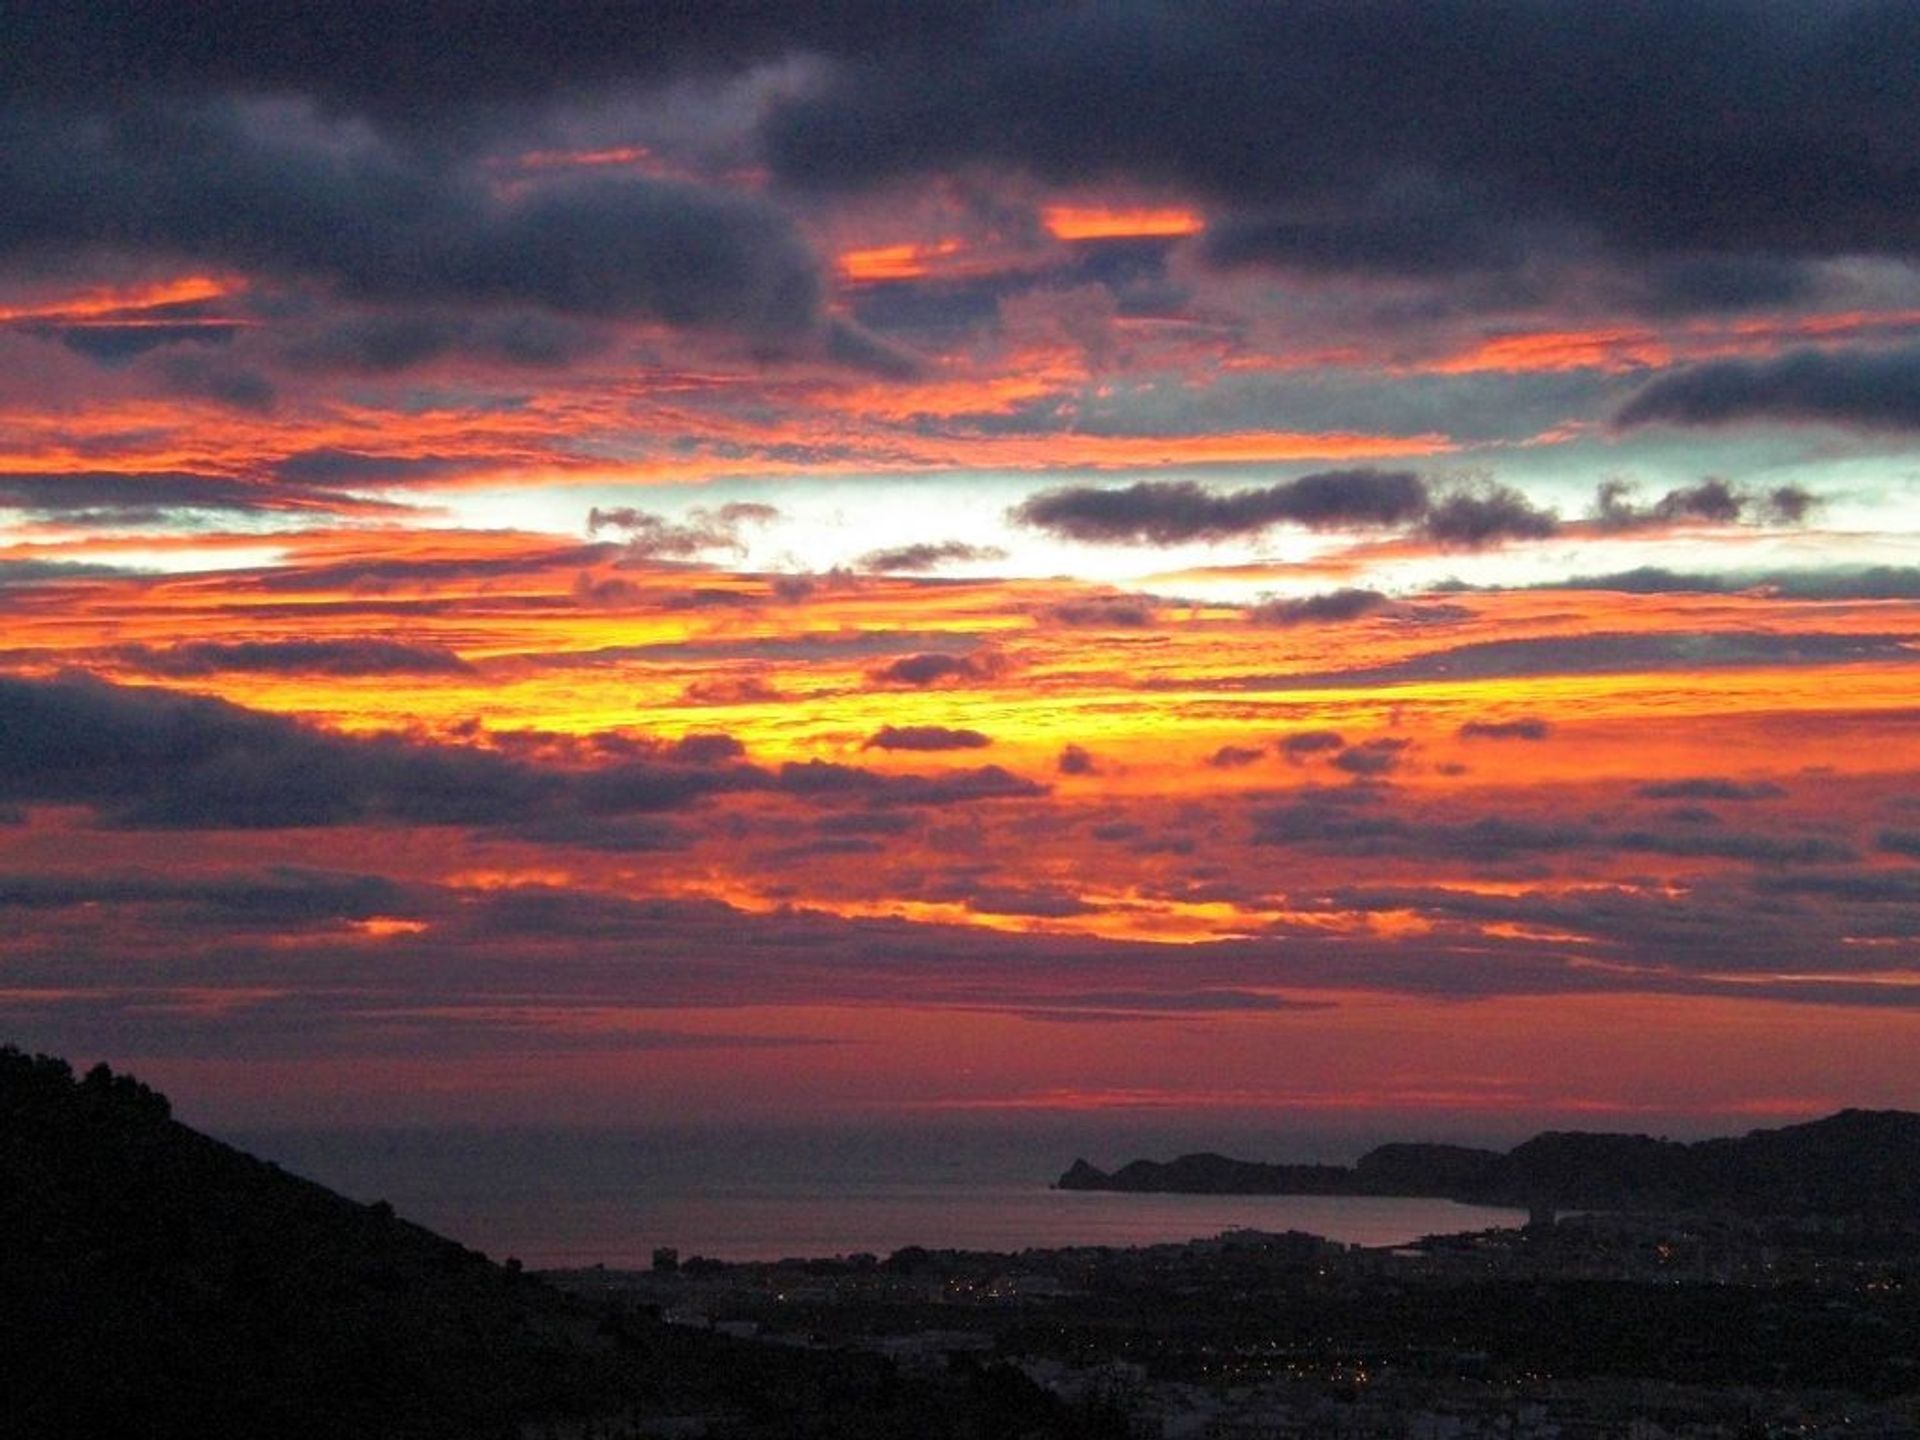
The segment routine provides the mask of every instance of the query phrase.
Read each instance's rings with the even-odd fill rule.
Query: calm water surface
[[[1000,1251],[1096,1244],[1122,1246],[1191,1239],[1242,1226],[1272,1231],[1301,1230],[1346,1243],[1389,1246],[1430,1234],[1519,1224],[1525,1213],[1437,1200],[1372,1197],[1223,1197],[1064,1192],[1032,1186],[899,1186],[864,1192],[737,1194],[662,1198],[630,1206],[577,1210],[566,1245],[542,1249],[530,1233],[520,1251],[534,1264],[556,1266],[603,1261],[611,1265],[643,1265],[653,1243],[674,1244],[684,1253],[731,1259],[765,1259],[869,1252],[883,1255],[907,1245]]]
[[[1238,1227],[1305,1231],[1345,1243],[1388,1246],[1432,1234],[1519,1224],[1525,1213],[1435,1200],[1373,1197],[1222,1197],[1055,1191],[1046,1182],[1070,1160],[1050,1136],[1026,1145],[1008,1138],[639,1134],[540,1132],[333,1132],[261,1132],[231,1137],[244,1147],[363,1201],[386,1198],[402,1214],[496,1257],[514,1255],[533,1267],[646,1265],[655,1246],[733,1260],[889,1252],[908,1245],[1006,1251],[1085,1244],[1132,1245],[1184,1240]]]

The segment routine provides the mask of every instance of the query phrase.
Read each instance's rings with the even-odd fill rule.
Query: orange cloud
[[[1204,218],[1189,210],[1178,207],[1113,207],[1059,204],[1045,207],[1042,212],[1043,224],[1055,238],[1068,242],[1108,239],[1173,238],[1201,233],[1205,228]]]
[[[836,259],[836,267],[843,279],[856,284],[924,278],[932,273],[935,261],[961,253],[961,242],[952,238],[928,244],[902,243],[843,251]]]
[[[1652,331],[1632,329],[1607,329],[1590,331],[1548,331],[1492,337],[1453,355],[1416,367],[1431,374],[1552,371],[1587,368],[1618,370],[1669,364],[1675,356],[1672,347]]]
[[[1548,372],[1588,368],[1615,371],[1664,366],[1680,361],[1768,354],[1786,345],[1900,332],[1920,325],[1920,311],[1851,312],[1695,322],[1666,329],[1632,326],[1526,331],[1490,336],[1443,356],[1408,367],[1415,372],[1445,374]]]
[[[196,274],[138,285],[96,287],[52,299],[0,307],[0,324],[25,321],[70,322],[134,316],[137,312],[197,303],[222,298],[245,290],[244,279]]]
[[[647,166],[656,163],[656,157],[648,147],[632,145],[588,150],[543,150],[524,152],[513,158],[515,164],[528,169],[622,167]]]

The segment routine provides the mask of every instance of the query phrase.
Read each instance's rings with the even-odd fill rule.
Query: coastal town
[[[1304,1234],[1233,1231],[1191,1242],[1132,1248],[1081,1247],[1000,1254],[909,1248],[888,1255],[730,1263],[660,1249],[648,1271],[585,1268],[545,1277],[590,1302],[767,1345],[883,1355],[908,1373],[936,1375],[1003,1365],[1133,1437],[1392,1437],[1396,1440],[1715,1437],[1913,1437],[1920,1427],[1920,1230],[1818,1218],[1760,1219],[1708,1213],[1539,1215],[1526,1227],[1437,1237],[1400,1247],[1345,1246]]]

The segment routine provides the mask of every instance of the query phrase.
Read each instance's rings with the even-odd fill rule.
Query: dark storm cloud
[[[724,81],[759,63],[809,56],[807,80],[765,111],[759,142],[779,179],[829,189],[999,168],[1070,186],[1125,179],[1192,197],[1211,211],[1201,249],[1216,262],[1418,277],[1489,275],[1522,292],[1537,261],[1596,254],[1642,266],[1636,304],[1670,313],[1794,302],[1813,284],[1804,261],[1857,254],[1911,256],[1920,245],[1908,135],[1920,128],[1920,97],[1887,77],[1920,48],[1920,17],[1902,0],[1669,0],[1489,6],[1472,0],[1313,0],[1273,7],[1228,0],[1026,3],[605,5],[573,0],[533,8],[449,0],[387,8],[376,25],[351,7],[213,1],[167,10],[96,0],[11,14],[0,79],[10,104],[9,230],[137,244],[316,274],[367,294],[378,268],[419,300],[510,291],[549,309],[585,313],[584,291],[605,292],[607,310],[780,334],[820,324],[817,271],[785,226],[652,181],[586,188],[575,199],[478,206],[455,161],[550,114],[694,76]],[[299,105],[346,136],[375,136],[376,165],[353,143],[274,167],[257,162],[281,140],[268,125],[221,137],[225,110]],[[144,230],[126,214],[126,196],[153,198]],[[625,233],[631,268],[610,261],[610,231]],[[331,232],[341,252],[328,263],[313,237]]]
[[[1636,309],[1656,316],[1679,316],[1757,308],[1783,308],[1809,298],[1817,289],[1814,268],[1805,263],[1763,254],[1686,256],[1649,265],[1641,274],[1631,298]]]
[[[96,512],[103,515],[191,510],[262,514],[312,511],[349,513],[404,510],[403,506],[362,499],[338,490],[303,484],[265,484],[223,476],[180,471],[137,473],[86,471],[57,474],[0,472],[0,506],[45,515],[73,516]]]
[[[120,647],[111,653],[118,662],[154,674],[184,679],[232,672],[321,674],[346,677],[404,674],[469,674],[472,668],[454,652],[442,646],[368,638],[345,640],[292,640],[241,642],[190,642],[164,647],[137,644]]]
[[[6,559],[0,561],[0,589],[66,582],[122,578],[138,573],[124,567],[92,562],[76,562]]]
[[[387,375],[401,372],[446,356],[460,355],[533,368],[556,367],[603,349],[607,337],[588,321],[533,311],[495,315],[471,315],[448,311],[403,310],[390,313],[371,313],[340,320],[290,342],[283,353],[288,363],[301,369],[352,374]]]
[[[1699,777],[1647,784],[1637,788],[1635,793],[1642,798],[1662,800],[1700,800],[1748,802],[1782,797],[1786,793],[1782,788],[1769,782],[1741,782],[1723,778]]]
[[[1312,529],[1334,529],[1358,526],[1392,526],[1418,514],[1425,502],[1425,483],[1413,472],[1353,469],[1310,473],[1269,488],[1266,502],[1281,507],[1280,519]]]
[[[1151,625],[1155,619],[1156,609],[1154,600],[1147,596],[1113,596],[1071,600],[1051,607],[1043,612],[1046,617],[1066,626],[1094,628],[1138,629]]]
[[[1379,591],[1354,588],[1344,588],[1318,595],[1262,602],[1249,609],[1246,617],[1255,624],[1289,627],[1307,624],[1329,624],[1346,622],[1377,611],[1389,604],[1388,597]]]
[[[999,561],[1006,559],[1006,552],[998,547],[976,545],[959,541],[924,542],[869,551],[855,562],[858,569],[875,573],[894,572],[918,573],[933,570],[949,564]]]
[[[445,140],[531,110],[697,73],[722,74],[795,54],[825,58],[814,82],[768,114],[763,141],[775,169],[788,180],[837,187],[996,164],[1067,184],[1116,174],[1189,191],[1223,212],[1211,243],[1223,259],[1417,274],[1501,266],[1572,229],[1617,252],[1658,257],[1649,302],[1680,309],[1767,302],[1796,294],[1798,256],[1911,252],[1916,242],[1911,160],[1901,140],[1920,126],[1913,88],[1888,82],[1889,65],[1920,50],[1920,18],[1900,0],[1661,0],[1625,8],[1602,1],[1492,7],[1469,0],[1312,0],[1273,8],[1216,0],[1124,4],[950,3],[607,5],[571,0],[534,8],[445,0],[388,9],[376,26],[350,7],[212,1],[165,9],[96,0],[10,15],[0,83],[17,108],[80,109],[111,93],[176,105],[214,94],[312,97],[325,113],[363,115],[384,129]]]
[[[999,666],[991,657],[940,652],[923,652],[902,657],[873,672],[872,679],[882,683],[924,687],[944,682],[989,678],[997,672]]]
[[[1604,633],[1592,635],[1485,641],[1439,649],[1400,661],[1360,669],[1254,676],[1204,676],[1207,686],[1254,691],[1312,690],[1329,685],[1378,685],[1430,680],[1456,681],[1563,674],[1597,674],[1699,669],[1758,664],[1802,666],[1851,663],[1864,660],[1910,663],[1920,658],[1900,633],[1864,635],[1811,632],[1789,635],[1724,630],[1661,634]]]
[[[1327,730],[1315,730],[1293,733],[1276,742],[1277,748],[1291,764],[1300,764],[1309,756],[1337,752],[1345,748],[1346,742],[1338,732]]]
[[[1712,993],[1713,989],[1773,998],[1813,998],[1794,985],[1771,989],[1751,978],[1727,984],[1708,977],[1726,974],[1757,976],[1788,969],[1802,971],[1809,954],[1828,954],[1827,968],[1835,977],[1875,962],[1844,958],[1831,937],[1860,923],[1860,912],[1836,916],[1828,904],[1805,905],[1782,899],[1801,895],[1839,898],[1845,903],[1866,902],[1875,897],[1838,894],[1822,882],[1828,877],[1797,872],[1766,872],[1737,879],[1697,878],[1683,898],[1632,887],[1592,886],[1574,891],[1491,893],[1418,886],[1359,886],[1332,890],[1323,901],[1330,910],[1371,912],[1400,911],[1477,927],[1476,944],[1491,940],[1482,927],[1501,925],[1530,927],[1580,936],[1579,953],[1588,958],[1611,953],[1619,960],[1619,982],[1628,987]],[[1752,924],[1757,894],[1769,921],[1763,928]],[[1578,985],[1575,972],[1548,983],[1557,988]],[[1463,987],[1478,988],[1492,977],[1464,978]],[[1875,998],[1855,993],[1851,1003],[1878,1003]],[[1840,876],[1842,891],[1851,891],[1850,876]],[[1837,985],[1831,998],[1847,1003]]]
[[[388,485],[443,480],[475,472],[485,464],[468,457],[430,456],[397,456],[327,447],[298,451],[277,462],[272,468],[276,478],[301,484],[341,485]]]
[[[1512,487],[1490,482],[1478,485],[1459,487],[1440,495],[1423,516],[1419,533],[1441,549],[1476,550],[1512,540],[1545,539],[1558,530],[1558,516],[1535,506]]]
[[[857,836],[816,838],[757,852],[754,857],[755,865],[803,869],[824,858],[847,856],[883,856],[889,853],[889,847],[881,841]]]
[[[121,689],[85,681],[30,682],[0,679],[0,799],[91,805],[113,824],[150,828],[249,828],[339,824],[381,820],[417,824],[504,823],[552,800],[561,782],[484,752],[433,748],[392,740],[353,740],[325,735],[295,722],[215,701],[150,690]]]
[[[901,726],[887,725],[871,736],[863,745],[863,749],[877,748],[888,750],[935,751],[985,748],[993,743],[990,737],[979,731],[931,725],[917,725]]]
[[[621,851],[681,848],[695,837],[660,816],[696,809],[715,797],[748,792],[781,794],[806,802],[856,801],[879,807],[941,807],[975,801],[1042,796],[1046,787],[993,765],[929,775],[885,774],[828,762],[788,763],[776,774],[739,761],[745,750],[730,735],[697,733],[671,743],[644,741],[602,749],[591,765],[559,765],[514,752],[425,743],[389,736],[359,738],[329,734],[284,717],[152,688],[122,688],[84,679],[28,681],[0,677],[0,805],[62,804],[90,807],[108,825],[140,829],[254,829],[379,824],[480,827],[545,842]]]
[[[769,592],[774,599],[784,604],[801,604],[820,594],[839,593],[859,588],[861,581],[849,569],[837,566],[823,572],[787,573],[774,574],[768,578]]]
[[[605,561],[615,553],[613,545],[581,544],[507,555],[380,560],[370,559],[308,565],[290,564],[277,569],[254,571],[234,583],[244,588],[270,592],[353,591],[370,592],[398,585],[431,585],[538,573],[549,568],[571,568]]]
[[[1761,499],[1762,517],[1770,522],[1788,524],[1798,524],[1823,503],[1820,497],[1797,485],[1787,484],[1769,489]]]
[[[1030,886],[995,882],[987,875],[963,868],[913,890],[914,897],[940,902],[959,902],[976,913],[1041,918],[1062,918],[1092,912],[1098,908],[1070,891],[1050,886]]]
[[[644,592],[641,587],[626,579],[612,576],[598,578],[583,570],[576,576],[570,592],[576,604],[591,607],[606,606],[610,607],[631,604],[640,598]]]
[[[693,705],[734,706],[745,705],[764,705],[782,703],[787,697],[764,675],[747,674],[736,676],[719,676],[690,682],[682,693],[682,703]]]
[[[678,852],[690,848],[695,837],[682,827],[649,814],[613,814],[558,811],[536,815],[512,828],[515,837],[535,844],[573,847],[613,854],[645,854]],[[673,800],[662,800],[663,805],[684,803],[688,795],[683,794]]]
[[[994,765],[947,772],[936,776],[886,775],[832,762],[816,761],[784,763],[780,770],[776,788],[795,797],[829,801],[840,798],[863,799],[869,804],[887,806],[939,806],[977,800],[1038,797],[1047,793],[1046,787]]]
[[[909,832],[920,822],[914,817],[893,812],[849,812],[819,817],[812,827],[821,834],[837,836],[893,836]]]
[[[1549,722],[1536,717],[1524,717],[1508,721],[1467,721],[1459,727],[1457,733],[1462,739],[1479,739],[1541,741],[1552,731]]]
[[[691,590],[667,594],[660,601],[667,610],[690,610],[745,609],[754,608],[758,602],[752,595],[739,591],[715,587],[697,587]],[[642,552],[634,558],[652,558]]]
[[[1559,518],[1508,486],[1490,481],[1450,484],[1435,489],[1413,472],[1358,469],[1314,473],[1268,486],[1220,492],[1191,481],[1145,481],[1121,488],[1066,486],[1038,493],[1008,511],[1011,521],[1066,539],[1099,544],[1170,545],[1256,536],[1283,524],[1319,531],[1401,529],[1441,550],[1476,550],[1511,541],[1548,538],[1558,531]]]
[[[1770,877],[1765,888],[1777,892],[1826,895],[1866,904],[1920,904],[1920,875],[1910,871],[1892,872],[1821,872]]]
[[[1050,299],[1063,291],[1097,291],[1109,298],[1116,316],[1168,317],[1178,313],[1188,297],[1187,287],[1170,279],[1168,260],[1178,241],[1166,238],[1089,240],[1071,243],[1044,268],[950,278],[861,284],[850,295],[855,315],[864,323],[887,331],[907,331],[937,339],[979,330],[1005,321],[1008,304],[1030,295]],[[1042,243],[1040,220],[1029,206],[1004,204],[975,187],[969,196],[970,206],[988,226]],[[1100,323],[1084,324],[1074,320],[1065,325],[1068,335],[1094,358],[1112,353],[1113,337]]]
[[[231,363],[224,358],[195,353],[170,353],[159,356],[153,367],[160,387],[169,394],[210,401],[238,410],[259,414],[270,412],[278,402],[278,388],[263,374]]]
[[[1221,769],[1239,768],[1256,763],[1264,758],[1266,752],[1262,748],[1231,745],[1223,745],[1208,758],[1207,763],[1210,767]]]
[[[1857,851],[1846,843],[1816,836],[1789,836],[1769,834],[1696,834],[1676,835],[1632,830],[1609,838],[1617,848],[1681,856],[1707,856],[1769,864],[1800,864],[1845,862],[1858,859]]]
[[[925,358],[890,340],[852,319],[837,315],[827,317],[824,328],[825,354],[831,360],[848,368],[891,380],[913,380],[927,373],[929,366]]]
[[[765,525],[780,516],[775,506],[750,502],[731,502],[715,508],[697,507],[689,511],[683,521],[675,522],[664,516],[632,507],[595,507],[589,511],[587,527],[590,534],[612,529],[626,532],[624,558],[635,560],[687,559],[718,548],[742,554],[748,549],[741,530],[748,525]],[[735,592],[721,592],[733,601]]]
[[[1310,219],[1287,213],[1255,210],[1229,214],[1207,231],[1202,252],[1215,264],[1224,267],[1271,263],[1318,271],[1361,271],[1400,277],[1446,277],[1474,271],[1513,267],[1525,258],[1528,237],[1464,193],[1450,197],[1430,192],[1380,198],[1356,196],[1351,212],[1334,219]]]
[[[1064,745],[1056,762],[1057,772],[1064,775],[1084,776],[1098,773],[1098,764],[1093,754],[1084,747],[1074,744]]]
[[[1757,493],[1712,476],[1693,485],[1672,489],[1648,506],[1638,503],[1628,481],[1606,480],[1597,489],[1592,511],[1594,522],[1607,531],[1627,531],[1681,524],[1706,525],[1732,525],[1751,518],[1767,524],[1800,525],[1821,503],[1820,497],[1797,485],[1785,483]]]
[[[1743,504],[1741,497],[1724,480],[1713,478],[1694,486],[1675,489],[1650,506],[1642,508],[1632,501],[1630,486],[1620,481],[1603,482],[1597,493],[1594,510],[1597,522],[1607,530],[1625,530],[1680,521],[1700,521],[1710,523],[1731,523],[1739,518]]]
[[[70,350],[107,366],[120,365],[156,350],[185,345],[222,346],[232,343],[241,326],[198,321],[169,324],[163,322],[117,323],[94,321],[74,324],[20,324],[20,332],[55,341]]]
[[[1731,593],[1756,589],[1789,600],[1863,600],[1920,598],[1920,567],[1873,566],[1787,571],[1710,574],[1678,572],[1659,567],[1645,567],[1603,575],[1579,577],[1539,588],[1610,590],[1626,593]]]
[[[732,735],[720,732],[696,732],[683,736],[669,747],[665,753],[672,759],[695,765],[715,765],[742,759],[746,753],[744,744]]]
[[[595,0],[553,0],[534,8],[485,0],[426,0],[386,8],[375,25],[355,6],[215,0],[161,12],[124,0],[78,0],[71,4],[27,6],[9,17],[10,43],[0,55],[0,85],[17,98],[80,104],[114,90],[144,95],[297,94],[316,97],[332,109],[363,113],[387,124],[446,126],[463,113],[572,100],[627,84],[700,71],[726,70],[796,52],[853,53],[962,36],[991,14],[991,6],[927,0],[907,8],[877,0],[851,0],[830,6],[762,0],[709,0],[698,6],[654,0],[608,5]]]
[[[267,870],[240,872],[214,878],[172,877],[149,873],[71,875],[46,873],[0,875],[0,908],[63,909],[85,906],[142,904],[180,906],[196,917],[224,925],[279,931],[295,926],[416,913],[422,897],[386,877],[295,867],[274,867]]]
[[[1356,796],[1319,790],[1285,805],[1255,808],[1251,813],[1253,843],[1360,856],[1403,856],[1431,862],[1508,863],[1570,851],[1641,853],[1730,860],[1768,867],[1850,862],[1859,858],[1852,846],[1824,836],[1763,833],[1614,830],[1590,821],[1550,821],[1490,814],[1466,823],[1391,812],[1379,807],[1371,790]]]
[[[1748,587],[1749,583],[1735,574],[1712,574],[1680,572],[1657,566],[1642,566],[1629,570],[1589,576],[1577,576],[1565,581],[1546,582],[1527,588],[1581,590],[1603,590],[1635,594],[1695,593],[1731,593]]]
[[[1902,138],[1920,128],[1920,94],[1887,81],[1892,59],[1920,53],[1920,14],[1897,0],[1832,4],[1713,0],[1491,6],[1468,0],[1312,0],[1284,6],[1148,3],[983,7],[965,43],[887,44],[828,71],[825,83],[773,110],[764,133],[775,168],[788,179],[823,186],[872,185],[915,174],[996,164],[1069,185],[1112,174],[1186,190],[1220,211],[1211,244],[1219,261],[1420,275],[1509,268],[1578,237],[1611,254],[1662,262],[1655,292],[1683,305],[1753,303],[1756,295],[1792,292],[1794,259],[1860,253],[1911,255],[1920,241],[1911,156]]]
[[[360,739],[326,734],[294,721],[211,700],[148,689],[123,689],[86,681],[29,682],[0,680],[0,794],[13,801],[90,805],[109,824],[133,828],[272,828],[376,823],[483,826],[625,849],[617,816],[686,807],[717,793],[769,785],[768,777],[748,767],[710,768],[718,756],[667,750],[667,762],[627,761],[584,771],[544,769],[501,753],[382,737]]]
[[[821,326],[822,277],[817,259],[789,221],[761,200],[675,182],[632,178],[564,178],[509,192],[489,186],[480,170],[444,149],[346,130],[321,115],[286,105],[208,99],[94,113],[16,105],[0,121],[0,260],[34,261],[73,252],[167,255],[320,283],[344,298],[408,306],[532,307],[564,316],[653,319],[676,325],[723,328],[773,340],[802,337]],[[420,359],[454,342],[423,332],[410,342]],[[404,336],[385,353],[395,363],[410,359]],[[486,341],[511,344],[510,332]]]
[[[551,807],[562,821],[570,823],[579,815],[598,817],[683,810],[708,797],[732,791],[765,788],[765,776],[747,766],[718,768],[698,763],[663,764],[650,760],[636,760],[566,777],[571,805]]]
[[[1875,430],[1920,430],[1920,346],[1884,351],[1797,351],[1774,359],[1714,361],[1657,377],[1621,408],[1615,422],[1627,428],[1656,422],[1702,425],[1754,420],[1836,424]]]
[[[1416,847],[1418,833],[1408,820],[1336,803],[1316,795],[1287,805],[1254,810],[1252,814],[1252,844],[1323,849],[1346,854],[1380,854],[1404,851]],[[1537,844],[1519,848],[1542,848]]]
[[[1405,752],[1413,743],[1403,738],[1383,737],[1367,741],[1342,749],[1332,760],[1332,765],[1356,776],[1367,777],[1385,774],[1397,769]]]
[[[753,502],[730,502],[713,509],[697,507],[689,512],[689,517],[702,525],[732,528],[745,523],[765,523],[778,518],[779,512],[775,506]],[[608,528],[644,532],[654,531],[662,524],[661,517],[633,507],[594,507],[588,513],[588,529],[593,532]]]
[[[1411,520],[1427,510],[1426,484],[1416,474],[1362,469],[1313,473],[1269,486],[1219,493],[1189,481],[1144,481],[1120,489],[1080,486],[1062,487],[1035,495],[1009,511],[1011,520],[1065,539],[1106,544],[1170,545],[1194,541],[1217,541],[1257,534],[1282,524],[1321,529],[1393,527]]]

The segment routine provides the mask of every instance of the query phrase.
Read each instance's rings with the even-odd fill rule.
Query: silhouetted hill
[[[1920,1115],[1898,1111],[1847,1110],[1821,1120],[1730,1138],[1685,1143],[1634,1135],[1570,1132],[1545,1132],[1503,1154],[1454,1146],[1394,1144],[1372,1150],[1353,1167],[1269,1165],[1206,1154],[1184,1156],[1170,1162],[1134,1161],[1109,1174],[1080,1159],[1056,1182],[1064,1189],[1227,1194],[1329,1194],[1422,1196],[1527,1207],[1638,1209],[1722,1208],[1754,1214],[1856,1216],[1905,1223],[1920,1221]]]
[[[646,1313],[599,1311],[394,1215],[386,1204],[360,1205],[173,1122],[164,1096],[101,1065],[79,1080],[64,1061],[0,1046],[0,1435],[49,1440],[374,1440],[475,1440],[522,1435],[525,1420],[575,1416],[603,1422],[593,1433],[626,1434],[635,1421],[673,1415],[706,1415],[712,1436],[1091,1436],[1104,1433],[1011,1372],[991,1368],[937,1381],[906,1380],[878,1357],[783,1350],[664,1325]]]
[[[385,1205],[361,1206],[173,1122],[165,1097],[102,1066],[76,1081],[63,1061],[0,1049],[0,1367],[0,1432],[22,1435],[488,1436],[517,1434],[514,1417],[542,1410],[586,1378],[578,1317],[555,1293],[396,1216]]]
[[[1370,1193],[1385,1194],[1429,1193],[1425,1187],[1440,1185],[1448,1193],[1473,1191],[1487,1185],[1504,1160],[1498,1152],[1450,1145],[1410,1143],[1390,1143],[1370,1151],[1357,1162],[1354,1173]]]
[[[1234,1195],[1327,1195],[1446,1196],[1472,1185],[1482,1185],[1504,1160],[1497,1152],[1480,1152],[1453,1147],[1394,1144],[1371,1152],[1353,1167],[1322,1165],[1278,1164],[1240,1160],[1211,1153],[1188,1154],[1167,1162],[1134,1160],[1109,1173],[1080,1158],[1055,1182],[1059,1189]]]
[[[1525,1203],[1552,1203],[1567,1207],[1658,1208],[1718,1206],[1751,1213],[1874,1216],[1886,1218],[1920,1218],[1920,1115],[1899,1111],[1845,1110],[1822,1120],[1688,1144],[1640,1136],[1547,1132],[1514,1149],[1490,1178],[1485,1191]]]

